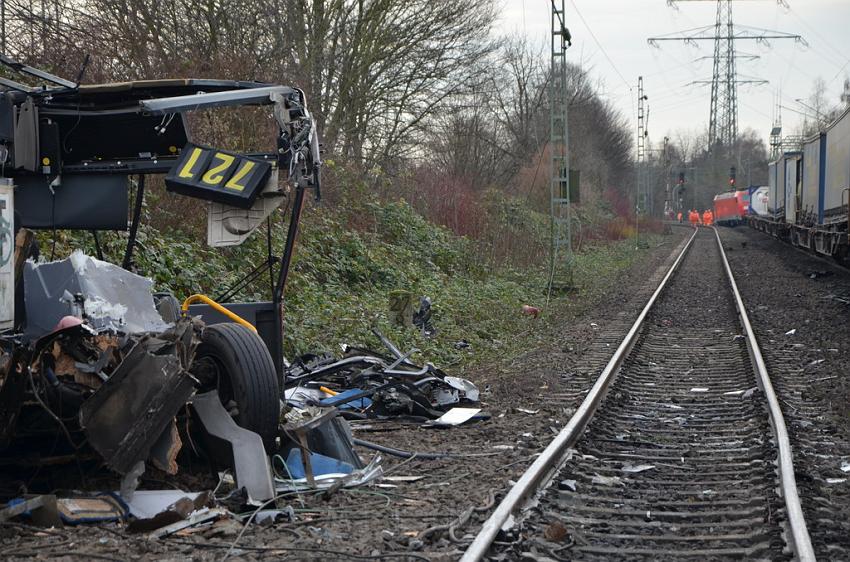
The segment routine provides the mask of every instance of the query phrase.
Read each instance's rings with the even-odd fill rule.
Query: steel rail
[[[604,397],[606,391],[637,340],[644,321],[650,310],[689,250],[699,230],[694,228],[694,232],[638,316],[636,320],[578,409],[565,426],[519,479],[485,522],[480,531],[463,555],[460,562],[476,562],[482,559],[486,554],[501,528],[519,506],[547,480],[548,476],[554,473],[564,461],[564,455],[567,449],[576,443]]]
[[[693,234],[643,309],[579,408],[566,425],[510,490],[488,519],[463,556],[460,562],[476,562],[484,558],[499,531],[510,519],[515,511],[555,473],[564,462],[566,450],[577,442],[604,397],[605,393],[637,340],[645,318],[692,245],[698,231],[696,228]],[[782,413],[760,350],[723,248],[718,231],[714,228],[715,235],[741,324],[746,336],[748,352],[758,377],[758,383],[767,400],[769,417],[778,449],[779,491],[785,502],[790,536],[786,536],[790,546],[799,561],[811,562],[816,560],[802,510],[795,480],[790,442]]]
[[[715,234],[726,273],[732,289],[739,318],[746,335],[748,351],[758,376],[759,385],[767,400],[770,419],[778,449],[777,463],[780,477],[780,491],[785,501],[788,523],[791,531],[790,546],[800,561],[811,562],[816,559],[801,505],[794,473],[792,450],[785,421],[754,332],[751,325],[733,274],[725,253],[719,233],[715,227]]]

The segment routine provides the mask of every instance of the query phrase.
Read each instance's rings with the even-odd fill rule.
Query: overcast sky
[[[697,60],[713,55],[713,41],[703,41],[699,47],[676,42],[663,42],[658,49],[647,45],[647,38],[714,24],[716,9],[715,1],[679,1],[673,9],[666,0],[566,0],[567,25],[573,36],[573,46],[568,52],[568,59],[589,69],[603,92],[635,127],[636,82],[642,74],[649,105],[649,131],[651,140],[656,143],[677,130],[693,131],[707,129],[711,86],[687,85],[694,80],[711,80],[712,60]],[[769,84],[760,86],[740,85],[738,89],[739,129],[754,128],[766,141],[780,102],[783,133],[790,133],[803,117],[798,112],[812,112],[794,100],[800,98],[807,102],[817,77],[824,78],[828,87],[827,97],[830,103],[839,101],[844,79],[850,72],[850,0],[785,0],[790,8],[781,7],[776,0],[740,0],[733,3],[733,18],[736,25],[763,28],[802,35],[808,46],[789,40],[772,40],[769,47],[751,40],[736,42],[737,52],[761,56],[756,60],[737,60],[739,79],[746,77],[768,80]],[[551,5],[549,0],[504,0],[500,28],[506,34],[524,34],[542,46],[547,45]]]

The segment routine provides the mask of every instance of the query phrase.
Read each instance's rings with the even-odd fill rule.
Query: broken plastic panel
[[[217,391],[212,391],[194,396],[192,404],[205,429],[212,436],[229,443],[232,451],[233,462],[238,486],[247,489],[249,504],[257,505],[274,497],[271,470],[261,437],[256,433],[238,426],[222,404]]]
[[[248,209],[243,208],[218,202],[210,202],[208,207],[207,236],[208,245],[215,247],[221,247],[238,245],[248,238],[285,199],[278,186],[278,179],[279,175],[277,169],[273,169],[269,178],[262,192]]]
[[[27,323],[24,336],[30,341],[52,331],[64,316],[74,316],[87,319],[95,329],[128,333],[159,332],[167,330],[170,325],[163,321],[155,306],[151,291],[152,281],[115,265],[95,259],[77,250],[67,259],[38,264],[31,261],[26,263],[24,272],[25,304]]]

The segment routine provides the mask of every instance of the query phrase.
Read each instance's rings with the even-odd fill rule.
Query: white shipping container
[[[750,200],[750,208],[751,212],[759,216],[769,216],[768,206],[769,198],[769,186],[760,186],[751,193]]]
[[[839,210],[842,205],[842,191],[850,186],[850,107],[840,117],[827,128],[826,164],[824,209],[827,214],[831,211]]]
[[[803,148],[803,164],[802,211],[817,215],[819,208],[819,177],[821,133],[805,141]]]
[[[785,222],[792,224],[796,223],[797,204],[797,200],[800,187],[800,181],[799,172],[801,156],[798,154],[786,154],[784,158],[784,186],[785,208]]]
[[[785,201],[784,184],[784,168],[783,159],[782,158],[769,164],[769,173],[768,177],[769,181],[768,214],[774,218],[784,214]]]

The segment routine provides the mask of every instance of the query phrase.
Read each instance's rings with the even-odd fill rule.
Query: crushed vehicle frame
[[[0,290],[0,346],[4,352],[0,366],[0,455],[14,441],[23,406],[44,410],[51,417],[38,423],[60,426],[70,447],[65,457],[79,459],[81,446],[71,434],[75,428],[113,470],[128,477],[137,476],[139,463],[148,460],[167,472],[176,472],[175,455],[181,444],[174,418],[196,392],[204,392],[229,369],[270,373],[274,380],[252,388],[253,394],[266,394],[261,417],[253,404],[240,404],[247,390],[230,380],[230,396],[221,395],[222,404],[238,424],[259,434],[267,445],[277,431],[279,400],[286,364],[283,354],[283,301],[307,190],[319,197],[321,160],[318,132],[301,89],[257,82],[201,79],[167,79],[91,85],[80,85],[0,55],[1,75],[16,74],[39,87],[0,76]],[[191,295],[180,304],[171,294],[150,294],[133,303],[103,298],[124,286],[142,287],[133,259],[141,220],[147,175],[165,175],[166,190],[206,202],[208,209],[208,242],[214,246],[236,245],[266,224],[267,259],[217,296]],[[239,153],[193,143],[187,112],[238,106],[270,106],[277,128],[274,152]],[[29,260],[37,250],[30,230],[90,230],[99,259],[74,254],[64,262],[39,263]],[[97,231],[128,231],[128,238],[120,268],[104,263]],[[269,301],[229,303],[244,287],[266,275],[269,279]],[[286,200],[290,209],[282,248],[274,248],[271,215]],[[130,317],[141,309],[147,315],[152,305],[167,327],[147,321],[135,324]],[[103,428],[120,422],[127,431],[93,433],[91,423]],[[144,388],[144,377],[152,369],[157,373],[156,388]],[[46,462],[42,454],[28,451],[34,465]],[[131,177],[136,176],[134,204],[130,209]],[[26,433],[41,429],[25,419]],[[40,319],[37,328],[27,324],[27,316]],[[138,415],[120,411],[123,404]],[[288,218],[281,212],[281,229]]]

